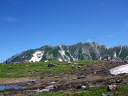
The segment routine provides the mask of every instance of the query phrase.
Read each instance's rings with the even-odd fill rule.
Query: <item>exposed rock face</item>
[[[108,85],[108,89],[106,90],[110,91],[115,90],[117,86],[118,85]]]
[[[13,56],[9,59],[6,61],[13,62],[24,62],[22,61],[27,60],[35,62],[44,61],[42,62],[49,61],[57,61],[61,62],[64,61],[68,61],[85,60],[101,60],[118,59],[123,59],[128,58],[128,46],[123,46],[109,47],[109,48],[103,45],[97,44],[99,43],[92,42],[89,42],[85,43],[76,43],[78,44],[68,46],[64,45],[55,46],[55,47],[47,45],[42,47],[38,49],[34,49],[26,51],[23,52],[14,56]],[[36,53],[41,52],[38,54]]]

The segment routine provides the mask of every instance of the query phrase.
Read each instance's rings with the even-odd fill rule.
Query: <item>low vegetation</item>
[[[0,96],[103,96],[128,96],[128,76],[125,74],[114,76],[113,76],[109,73],[109,69],[119,65],[122,65],[126,63],[120,60],[111,61],[93,60],[81,60],[83,61],[63,62],[31,62],[11,64],[0,64],[0,85],[13,84],[26,86],[28,88],[22,89],[15,89],[1,90],[0,92]],[[115,90],[109,91],[107,90],[108,86],[108,85],[112,85],[114,84],[118,85],[117,86]],[[50,85],[54,86],[46,92],[40,90],[47,89]],[[86,87],[84,88],[77,89],[80,84],[84,86]],[[49,67],[47,66],[51,64],[56,66]]]
[[[128,96],[128,85],[118,85],[116,90],[109,92],[107,92],[107,86],[103,86],[97,87],[86,89],[70,89],[65,91],[53,92],[49,93],[45,93],[33,95],[27,95],[30,96],[102,96],[102,94],[106,94],[106,96]]]
[[[15,78],[28,77],[33,75],[48,74],[54,74],[63,72],[67,72],[72,71],[78,68],[78,66],[82,66],[86,64],[88,64],[91,62],[88,60],[86,61],[82,62],[84,61],[79,62],[81,61],[76,61],[77,64],[78,63],[75,67],[76,68],[71,68],[71,65],[75,63],[75,62],[69,63],[71,62],[67,63],[69,62],[49,62],[55,64],[55,67],[51,68],[52,67],[48,67],[48,64],[50,63],[46,62],[37,62],[29,63],[31,62],[25,63],[9,64],[0,64],[0,78]],[[92,62],[94,62],[93,60]]]

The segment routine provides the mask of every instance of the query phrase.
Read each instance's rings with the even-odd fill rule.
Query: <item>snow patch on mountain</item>
[[[50,62],[47,60],[43,61],[46,62]]]
[[[41,60],[44,53],[45,52],[40,51],[36,51],[33,55],[33,57],[28,61],[31,62],[39,62]]]
[[[128,64],[124,65],[122,65],[111,69],[109,70],[111,74],[116,75],[123,74],[124,73],[128,73]]]
[[[119,53],[119,56],[117,57],[119,57],[122,51],[122,45]]]
[[[61,58],[57,59],[61,62],[63,61]]]
[[[117,58],[116,52],[114,52],[113,55],[114,59]]]
[[[72,59],[74,60],[72,61],[74,61],[78,60],[74,58],[69,51],[67,51]]]
[[[66,61],[70,61],[70,59],[65,53],[65,51],[62,47],[62,45],[59,45],[59,46],[61,50],[59,50],[59,52],[62,56],[65,62]],[[66,56],[67,60],[65,58]]]

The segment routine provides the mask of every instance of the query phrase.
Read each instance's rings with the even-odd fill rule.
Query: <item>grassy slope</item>
[[[110,91],[112,92],[107,93],[107,86],[103,86],[91,88],[82,90],[81,89],[77,90],[79,89],[72,89],[64,91],[54,92],[49,93],[45,93],[33,95],[27,95],[30,96],[101,96],[102,93],[106,94],[106,93],[111,95],[107,95],[109,96],[128,96],[128,85],[118,85],[116,90]]]
[[[116,89],[117,90],[110,91],[112,92],[107,92],[107,86],[94,87],[87,89],[76,89],[74,88],[63,91],[54,92],[44,93],[37,94],[31,95],[27,95],[30,96],[100,96],[104,93],[105,94],[109,94],[106,96],[128,96],[128,85],[118,85]],[[5,94],[11,92],[11,90],[8,90],[4,91],[0,91],[1,94]],[[0,96],[4,96],[5,95],[0,95]]]
[[[82,66],[86,64],[89,64],[90,61],[89,60],[87,61],[76,61],[79,63],[75,66],[77,67],[73,69],[71,67],[72,63],[62,62],[49,62],[55,64],[55,66],[53,70],[49,67],[48,66],[49,63],[42,62],[34,63],[35,62],[31,63],[25,63],[9,64],[0,64],[0,78],[13,78],[28,77],[33,75],[48,74],[52,74],[71,71],[75,70],[80,64]],[[9,70],[9,66],[11,66],[11,67]]]
[[[13,78],[28,77],[34,75],[47,74],[51,74],[64,72],[76,70],[77,67],[78,69],[78,66],[82,66],[86,64],[88,64],[91,62],[88,60],[86,61],[76,61],[77,64],[75,69],[72,69],[71,66],[74,62],[70,63],[64,62],[51,62],[57,65],[55,66],[54,70],[50,70],[52,69],[46,66],[50,63],[38,62],[40,63],[26,63],[10,64],[0,64],[0,78]],[[61,91],[48,93],[45,93],[33,95],[28,95],[31,96],[101,96],[102,93],[107,93],[107,86],[102,86],[100,87],[90,88],[85,90],[69,89],[65,91]],[[109,92],[113,94],[113,96],[128,96],[128,85],[118,85],[117,89],[115,91]],[[13,67],[10,69],[8,69],[10,65],[11,66]],[[92,62],[94,61],[90,61]]]

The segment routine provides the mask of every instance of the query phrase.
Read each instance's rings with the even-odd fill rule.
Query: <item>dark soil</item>
[[[50,90],[46,92],[53,92],[63,90],[68,90],[70,88],[77,88],[78,85],[81,84],[85,85],[87,87],[85,88],[94,87],[106,85],[113,84],[124,84],[128,83],[128,78],[127,74],[123,74],[115,76],[111,75],[109,71],[109,69],[114,68],[114,67],[126,64],[127,63],[121,60],[118,60],[114,61],[103,61],[95,62],[89,65],[86,65],[81,68],[78,69],[78,70],[70,72],[65,72],[58,74],[40,75],[40,80],[24,82],[25,83],[16,83],[16,85],[20,85],[25,86],[28,88],[17,90],[10,90],[12,91],[4,96],[23,96],[31,94],[37,94],[37,89],[41,90],[46,88],[47,86],[51,85],[55,86],[53,88],[49,89]],[[42,91],[42,93],[45,92],[47,91]]]

